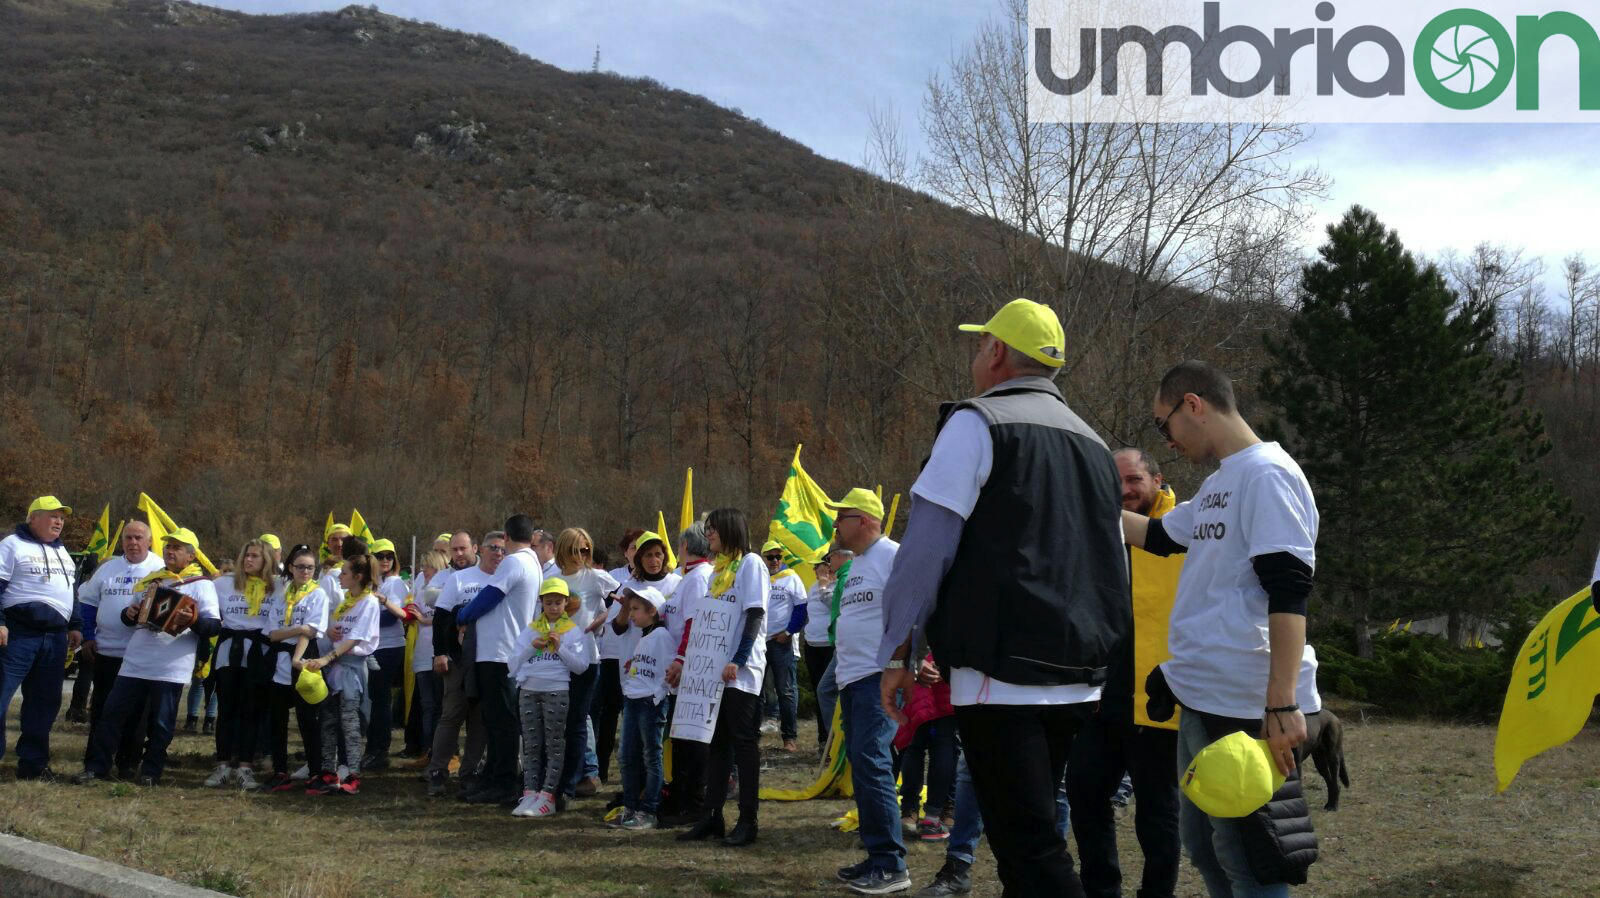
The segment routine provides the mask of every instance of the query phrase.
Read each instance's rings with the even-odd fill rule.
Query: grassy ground
[[[760,843],[746,850],[675,843],[671,831],[630,836],[601,827],[599,799],[581,801],[567,814],[540,822],[515,820],[504,811],[468,807],[452,800],[427,800],[414,772],[389,771],[366,778],[361,797],[337,798],[216,792],[199,786],[211,765],[202,736],[179,736],[166,785],[151,790],[120,783],[81,787],[12,782],[9,756],[0,791],[0,829],[231,894],[268,898],[471,898],[475,896],[785,896],[844,893],[831,879],[833,868],[858,859],[854,837],[831,831],[825,823],[848,809],[848,802],[763,803]],[[1493,794],[1492,729],[1409,723],[1347,722],[1347,752],[1353,783],[1338,813],[1315,813],[1323,855],[1298,895],[1346,898],[1551,898],[1600,895],[1594,832],[1600,813],[1600,733],[1594,729],[1529,764],[1507,795]],[[768,751],[765,784],[798,787],[811,777],[807,761]],[[84,728],[62,723],[54,740],[55,767],[64,773],[78,769]],[[908,861],[919,888],[942,864],[942,848],[912,844]],[[990,856],[981,849],[973,895],[999,895]],[[1121,825],[1124,870],[1140,869],[1131,818]],[[1178,895],[1203,896],[1198,879],[1185,864]],[[1318,809],[1323,796],[1321,779],[1311,772],[1309,790]]]

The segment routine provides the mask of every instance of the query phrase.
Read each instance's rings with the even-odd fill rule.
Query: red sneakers
[[[356,775],[352,775],[345,778],[339,785],[337,789],[345,794],[354,795],[359,794],[360,788],[360,777]]]
[[[307,795],[328,795],[341,793],[341,788],[337,776],[331,773],[322,773],[311,779],[306,790]]]

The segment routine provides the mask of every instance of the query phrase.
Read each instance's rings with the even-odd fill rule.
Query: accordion
[[[139,626],[176,636],[188,629],[198,616],[198,605],[193,598],[170,587],[157,585],[146,598],[138,617]]]

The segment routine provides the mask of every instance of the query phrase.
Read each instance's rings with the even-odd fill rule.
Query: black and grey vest
[[[930,645],[941,666],[975,669],[1004,682],[1020,685],[1103,684],[1117,644],[1131,634],[1131,596],[1121,526],[1120,482],[1112,456],[1102,440],[1068,406],[1053,383],[1043,378],[1020,378],[1005,383],[976,398],[942,407],[939,429],[956,410],[974,409],[986,419],[993,442],[993,466],[965,525],[954,562],[942,582],[928,631]]]

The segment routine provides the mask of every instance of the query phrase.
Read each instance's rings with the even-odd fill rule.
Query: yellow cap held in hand
[[[72,515],[72,508],[63,504],[54,496],[42,496],[33,501],[30,505],[28,511],[28,516],[43,512],[60,511],[67,515]]]
[[[317,705],[328,696],[329,692],[326,682],[320,671],[302,670],[295,684],[296,691],[308,704]]]
[[[860,511],[877,520],[881,521],[884,516],[884,509],[882,501],[873,491],[863,488],[854,488],[844,498],[838,501],[830,500],[826,503],[828,507],[836,509],[852,509]]]
[[[1056,313],[1048,306],[1025,299],[1018,298],[1003,307],[984,325],[964,324],[959,326],[959,331],[990,334],[1003,343],[1023,353],[1041,364],[1052,367],[1061,367],[1065,363],[1064,330]]]
[[[1201,810],[1212,817],[1235,818],[1248,816],[1266,804],[1286,780],[1275,764],[1268,743],[1242,732],[1234,732],[1200,750],[1180,780],[1181,791]]]

